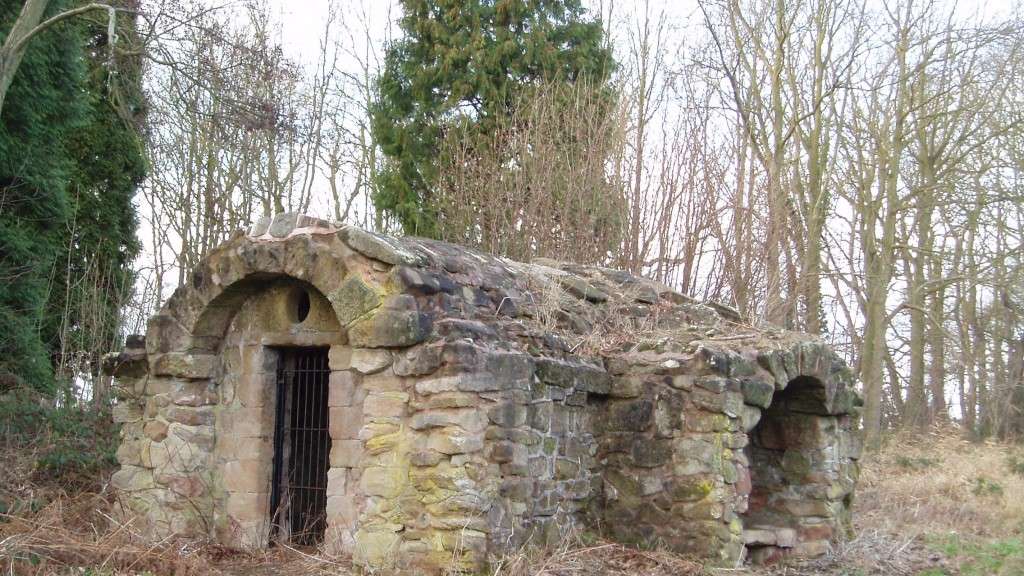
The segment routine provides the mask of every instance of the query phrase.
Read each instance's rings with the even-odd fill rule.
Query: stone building
[[[123,424],[119,471],[112,478],[126,513],[147,536],[212,537],[225,545],[260,548],[281,540],[352,555],[357,566],[430,575],[453,567],[472,571],[520,546],[556,541],[570,530],[591,530],[622,542],[668,547],[725,563],[824,553],[846,530],[857,471],[856,396],[850,371],[824,343],[810,336],[748,325],[729,307],[697,302],[657,283],[614,270],[544,261],[517,263],[437,241],[392,238],[295,214],[281,214],[215,249],[149,322],[146,336],[130,338],[124,351],[105,359],[118,395],[114,418]]]

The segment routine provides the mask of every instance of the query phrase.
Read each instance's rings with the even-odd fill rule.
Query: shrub
[[[895,459],[895,463],[898,467],[910,470],[924,470],[936,467],[941,464],[941,460],[937,458],[933,458],[925,456],[915,457],[903,456],[899,456]]]
[[[977,496],[989,496],[998,498],[1002,496],[1004,492],[1003,486],[995,480],[982,476],[976,478],[972,489],[972,493]]]
[[[118,444],[119,427],[113,423],[108,410],[76,405],[61,405],[53,399],[25,388],[18,388],[0,396],[0,438],[6,451],[14,458],[31,460],[27,466],[28,477],[8,479],[7,484],[30,481],[68,489],[88,486],[95,483],[101,473],[116,465],[115,455]],[[24,475],[24,467],[21,471],[7,470],[0,473],[5,476],[16,473]]]
[[[1007,459],[1007,466],[1010,472],[1016,475],[1024,477],[1024,457],[1018,454],[1010,454]]]

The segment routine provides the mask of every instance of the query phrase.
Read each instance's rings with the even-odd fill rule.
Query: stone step
[[[755,525],[744,529],[742,536],[745,545],[750,546],[776,546],[784,548],[792,548],[796,543],[796,531],[792,528],[762,525]]]

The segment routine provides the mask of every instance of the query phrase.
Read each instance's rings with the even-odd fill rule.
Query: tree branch
[[[22,51],[31,39],[46,29],[64,20],[95,10],[108,10],[110,22],[114,22],[116,11],[131,13],[136,12],[116,7],[106,4],[96,3],[92,3],[60,13],[40,23],[15,42],[13,49],[14,52]]]

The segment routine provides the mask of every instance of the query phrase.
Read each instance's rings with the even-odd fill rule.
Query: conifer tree
[[[53,363],[65,335],[80,332],[81,318],[75,318],[77,291],[84,269],[100,270],[116,284],[123,284],[136,251],[134,211],[130,200],[144,173],[137,125],[111,97],[110,63],[97,31],[106,27],[84,19],[69,19],[41,33],[30,42],[0,112],[0,375],[11,373],[37,389],[53,389]],[[0,37],[1,41],[22,5],[21,0],[0,0]],[[135,86],[134,94],[121,102],[129,109],[141,111],[137,74],[120,83]],[[67,9],[70,3],[53,1],[47,15]],[[108,306],[102,314],[116,318],[116,306]]]
[[[371,108],[373,134],[387,159],[375,182],[375,205],[398,219],[407,233],[428,236],[436,236],[436,220],[430,200],[437,174],[439,143],[449,128],[470,123],[479,134],[489,133],[498,117],[507,115],[523,90],[543,80],[605,82],[614,64],[599,21],[587,18],[579,0],[403,0],[400,26],[404,36],[387,49],[384,68],[377,82],[378,98]]]

